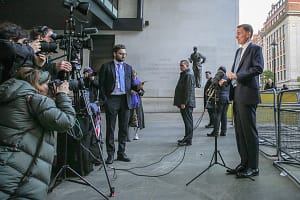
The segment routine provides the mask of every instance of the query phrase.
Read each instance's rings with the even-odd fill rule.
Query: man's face
[[[53,35],[53,30],[49,29],[45,36],[40,36],[39,40],[42,41],[49,42],[53,42],[54,41],[51,37],[52,33]]]
[[[244,28],[242,27],[238,28],[237,27],[236,37],[238,44],[243,45],[250,39],[251,34],[250,32],[246,32]]]
[[[183,71],[184,71],[188,69],[188,67],[185,63],[181,62],[180,65],[180,70]]]
[[[127,54],[126,51],[126,49],[121,49],[116,52],[114,52],[114,57],[116,61],[120,62],[124,62]]]
[[[210,77],[210,73],[205,73],[206,79],[209,79]]]

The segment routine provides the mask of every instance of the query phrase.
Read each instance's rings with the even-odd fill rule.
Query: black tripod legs
[[[103,156],[101,145],[99,140],[97,140],[98,148],[99,148],[99,152],[101,160],[104,170],[108,184],[110,189],[110,193],[109,197],[114,197],[116,196],[115,192],[115,188],[111,186],[110,180],[108,176],[107,170]]]
[[[49,188],[49,191],[52,191],[56,185],[57,178],[61,175],[63,174],[61,173],[66,173],[66,170],[69,170],[83,181],[84,183],[92,188],[102,196],[105,198],[103,199],[109,200],[109,198],[95,186],[90,182],[82,176],[68,165],[66,165],[62,166],[62,167],[54,178],[52,183]],[[74,180],[67,180],[69,181],[82,184],[82,183],[79,182]]]
[[[227,167],[223,159],[219,150],[215,150],[213,154],[212,158],[208,167],[205,169],[199,174],[187,183],[186,182],[186,186],[187,186],[203,174],[208,170],[214,165],[217,164],[224,167],[228,169],[229,169],[231,168]],[[220,157],[222,162],[220,162],[222,163],[218,162],[217,158],[219,154],[219,158]]]

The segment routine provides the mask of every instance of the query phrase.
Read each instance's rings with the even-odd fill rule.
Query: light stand
[[[278,44],[274,41],[276,40],[274,38],[271,44],[272,48],[272,56],[273,60],[272,61],[273,65],[272,68],[273,66],[273,70],[274,82],[273,80],[274,85],[274,89],[278,88],[276,86],[276,61],[275,48]]]
[[[216,164],[220,165],[228,169],[232,169],[228,167],[227,167],[221,154],[219,150],[218,149],[218,144],[217,142],[218,134],[215,134],[214,139],[215,139],[214,148],[214,152],[208,167],[205,169],[199,174],[187,183],[186,182],[186,186],[187,186],[203,174],[213,166]],[[212,88],[215,86],[211,86],[213,87],[209,90],[211,95],[208,99],[205,107],[207,107],[207,105],[211,97],[214,96],[214,111],[216,115],[216,102],[217,98],[215,88]],[[220,158],[222,162],[219,162],[218,159],[218,154]]]

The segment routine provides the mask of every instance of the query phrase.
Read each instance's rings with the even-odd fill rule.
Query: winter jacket
[[[54,135],[52,131],[65,132],[73,126],[75,122],[75,113],[70,99],[66,94],[62,93],[57,94],[55,100],[43,95],[39,94],[37,90],[29,83],[25,81],[19,80],[13,78],[0,85],[0,112],[2,116],[0,122],[0,199],[16,198],[25,199],[35,199],[39,200],[46,199],[52,164],[55,150],[54,147]],[[28,96],[32,96],[31,100],[26,100]],[[35,155],[39,146],[40,150],[36,156]],[[29,166],[34,161],[32,167]]]
[[[187,70],[180,73],[180,77],[179,79],[175,90],[174,101],[173,105],[180,107],[181,104],[183,104],[187,106],[195,108],[196,107],[195,98],[195,81],[193,73],[190,69]]]

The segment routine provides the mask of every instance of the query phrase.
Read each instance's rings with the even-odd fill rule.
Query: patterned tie
[[[124,74],[124,68],[122,71],[121,67],[122,65],[121,64],[117,64],[118,68],[119,81],[120,87],[121,92],[125,92],[125,84],[124,77],[125,79]]]

